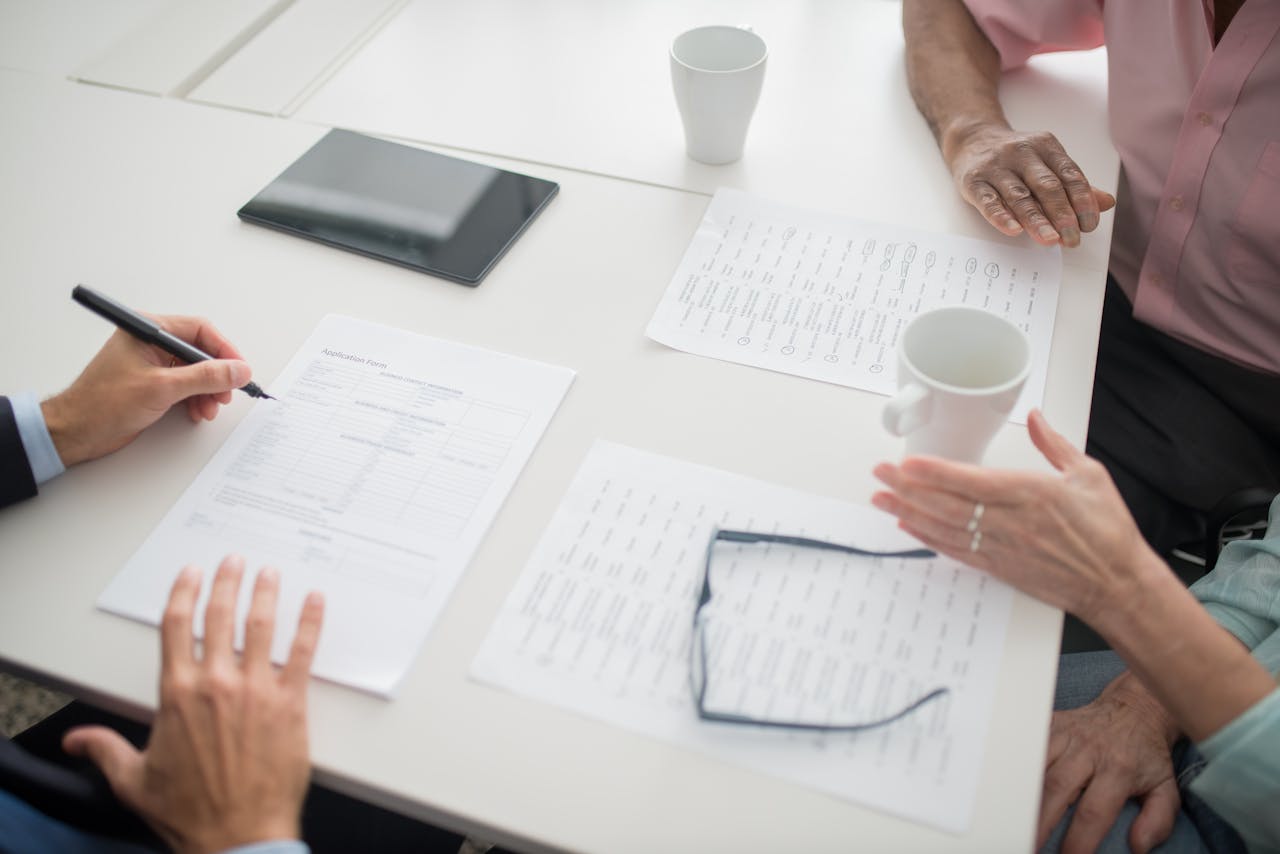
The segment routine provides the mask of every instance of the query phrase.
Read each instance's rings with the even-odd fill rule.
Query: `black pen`
[[[109,321],[127,333],[143,342],[157,347],[188,364],[211,360],[213,357],[161,328],[157,323],[101,294],[83,285],[77,285],[72,292],[72,299]],[[256,383],[251,382],[240,389],[254,398],[275,399],[260,388]]]

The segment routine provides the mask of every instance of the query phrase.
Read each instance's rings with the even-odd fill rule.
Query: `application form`
[[[923,232],[788,206],[737,190],[718,190],[645,332],[653,340],[682,351],[886,394],[897,392],[896,345],[900,332],[916,314],[938,307],[960,305],[979,307],[1005,317],[1027,333],[1032,345],[1032,370],[1011,419],[1023,423],[1028,411],[1042,403],[1061,278],[1061,251]]]
[[[698,717],[690,683],[692,623],[712,528],[803,536],[880,552],[919,548],[885,513],[602,441],[587,456],[478,652],[470,673],[477,680],[740,766],[949,831],[962,833],[969,824],[986,744],[1012,597],[1008,586],[948,558],[869,558],[785,547],[717,555],[712,565],[715,615],[707,630],[708,705],[720,711],[773,720],[840,722],[885,718],[938,687],[948,691],[888,726],[855,733],[816,733],[705,721]]]
[[[193,562],[206,570],[205,596],[214,567],[231,551],[247,557],[247,581],[264,564],[281,570],[281,605],[274,657],[282,661],[303,599],[310,589],[326,593],[325,625],[313,672],[319,676],[389,696],[406,671],[573,380],[573,371],[332,314],[322,321],[269,390],[280,399],[259,401],[98,600],[101,609],[156,624],[173,580],[183,566]],[[252,585],[245,583],[239,604],[243,616]]]

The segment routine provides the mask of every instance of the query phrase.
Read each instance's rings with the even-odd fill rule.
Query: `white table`
[[[420,818],[524,848],[584,851],[725,850],[1026,850],[1033,834],[1060,622],[1060,613],[1022,597],[1015,602],[972,826],[965,836],[948,835],[713,761],[469,681],[469,662],[590,443],[601,437],[823,494],[865,503],[873,487],[870,466],[901,451],[880,429],[877,395],[678,353],[644,339],[642,331],[708,201],[706,195],[581,171],[476,157],[559,181],[563,191],[476,291],[240,223],[233,214],[240,205],[321,135],[323,127],[57,81],[38,74],[0,72],[0,108],[7,120],[0,144],[6,250],[0,258],[0,389],[53,392],[67,383],[108,334],[102,322],[70,303],[69,288],[80,280],[150,310],[207,314],[242,347],[266,386],[323,313],[339,312],[575,368],[578,379],[392,703],[318,681],[311,687],[313,750],[319,780]],[[94,599],[252,404],[241,398],[214,423],[194,427],[170,416],[121,453],[78,468],[47,486],[39,498],[1,513],[0,658],[7,666],[132,715],[145,716],[154,705],[157,651],[155,630],[95,611]],[[1045,406],[1046,413],[1076,441],[1084,439],[1105,267],[1106,230],[1066,266]],[[974,218],[954,201],[922,123],[901,103],[890,121],[907,182],[927,194],[886,202],[822,191],[813,182],[781,198],[905,222],[917,210],[929,226],[975,234]],[[989,460],[995,465],[1042,466],[1021,430],[1009,427],[996,438]],[[826,165],[853,181],[879,171],[854,149]],[[1018,83],[1060,91],[1080,85],[1097,107],[1096,80],[1077,84],[1041,78]],[[1094,146],[1085,165],[1097,176],[1115,168]],[[870,133],[849,144],[885,145]],[[752,147],[743,168],[765,159]]]
[[[909,96],[905,77],[899,3],[882,0],[715,0],[624,3],[570,0],[544,4],[515,0],[412,0],[292,114],[299,119],[706,193],[725,185],[842,213],[989,238],[989,227],[944,188],[950,179]],[[750,24],[768,42],[769,56],[763,89],[741,162],[727,166],[706,166],[687,159],[670,81],[667,50],[673,36],[691,27],[717,22]],[[1048,55],[1003,81],[1002,97],[1015,124],[1052,129],[1100,185],[1109,187],[1118,167],[1105,124],[1105,57],[1101,53]],[[1108,243],[1105,235],[1073,254],[1077,263],[1105,269]],[[250,97],[250,80],[241,91],[221,102],[233,106]]]
[[[132,32],[163,13],[176,0],[114,0],[110,3],[87,2],[83,0],[0,0],[0,67],[63,77],[110,51]]]

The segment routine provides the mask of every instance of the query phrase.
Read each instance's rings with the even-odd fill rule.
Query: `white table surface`
[[[398,12],[407,0],[294,0],[289,6],[193,88],[187,96],[190,100],[273,115],[290,115]]]
[[[266,386],[324,313],[339,312],[575,368],[577,381],[420,654],[398,700],[388,702],[323,682],[311,686],[313,753],[320,780],[411,815],[524,848],[584,851],[1026,850],[1033,837],[1061,614],[1020,596],[1015,603],[970,832],[954,837],[468,681],[469,662],[589,445],[601,437],[815,492],[864,503],[872,490],[871,464],[901,452],[879,426],[880,396],[671,351],[644,338],[642,332],[707,203],[707,195],[562,169],[477,157],[561,182],[562,192],[479,288],[473,290],[238,222],[234,211],[322,134],[323,127],[57,81],[47,76],[0,72],[0,107],[7,120],[0,144],[6,250],[0,258],[0,389],[51,393],[65,385],[108,335],[103,323],[69,301],[71,285],[84,281],[143,309],[210,315],[241,348]],[[175,414],[116,455],[75,469],[47,486],[39,498],[0,513],[0,658],[7,666],[140,717],[154,705],[158,648],[155,630],[95,611],[93,601],[252,404],[240,398],[214,423],[193,427]],[[1085,434],[1103,285],[1108,218],[1094,248],[1067,258],[1044,411],[1077,442]],[[829,165],[856,178],[880,172],[855,146],[892,132],[913,187],[921,172],[941,172],[922,122],[912,129],[904,105],[887,129],[857,137],[848,156]],[[979,234],[942,176],[923,198],[893,198],[878,207],[891,222],[922,211],[929,227]],[[1022,430],[1011,425],[996,438],[988,460],[994,465],[1043,466]],[[871,202],[853,194],[843,209],[832,194],[810,184],[781,198],[869,216]],[[1030,72],[1048,92],[1078,89],[1097,107],[1096,81],[1063,82]]]
[[[0,67],[59,76],[65,76],[108,51],[136,29],[174,5],[177,0],[113,0],[109,3],[89,0],[0,0]]]
[[[910,98],[905,78],[899,3],[882,0],[650,0],[634,3],[563,0],[551,4],[512,0],[412,0],[293,113],[298,119],[708,193],[724,184],[796,204],[929,229],[989,238],[989,227],[953,193],[941,192],[950,179]],[[672,95],[667,50],[676,33],[708,23],[749,24],[768,42],[769,56],[763,89],[741,162],[708,167],[685,157],[681,125]],[[1118,161],[1105,126],[1105,54],[1098,52],[1043,56],[1002,81],[1002,99],[1014,125],[1055,131],[1097,185],[1113,189]],[[1105,270],[1109,243],[1106,234],[1072,253],[1075,263]]]
[[[184,96],[236,53],[290,5],[293,0],[221,0],[217,3],[183,0],[172,3],[115,42],[104,52],[75,70],[71,75],[80,81],[160,96]]]

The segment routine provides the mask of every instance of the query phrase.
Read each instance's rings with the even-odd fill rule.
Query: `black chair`
[[[60,746],[62,733],[79,724],[98,723],[112,726],[137,746],[145,744],[147,731],[143,726],[79,703],[71,703],[44,721],[12,739],[0,739],[0,788],[54,819],[86,832],[166,851],[161,841],[143,822],[116,799],[105,778],[90,761],[65,755]]]
[[[61,749],[61,738],[68,728],[85,724],[101,724],[117,730],[136,746],[144,746],[150,733],[146,726],[83,703],[74,702],[11,740],[0,739],[0,787],[38,810],[80,830],[162,851],[168,850],[154,833],[114,797],[105,779],[90,762],[67,756]],[[344,854],[351,851],[376,851],[388,854],[457,854],[464,837],[313,784],[309,790],[302,814],[302,835],[314,854]]]
[[[1228,543],[1236,540],[1261,538],[1266,532],[1270,505],[1276,494],[1274,489],[1255,487],[1237,491],[1220,500],[1206,515],[1206,533],[1203,540],[1184,544],[1172,550],[1167,559],[1172,571],[1188,586],[1200,578],[1213,568],[1223,547]],[[1108,644],[1087,625],[1069,613],[1064,621],[1062,647],[1064,653],[1097,651],[1108,649]]]
[[[1207,532],[1203,548],[1206,572],[1213,568],[1223,547],[1231,541],[1247,539],[1259,539],[1266,535],[1270,506],[1276,494],[1272,489],[1257,487],[1243,490],[1226,497],[1215,506],[1208,515]]]

